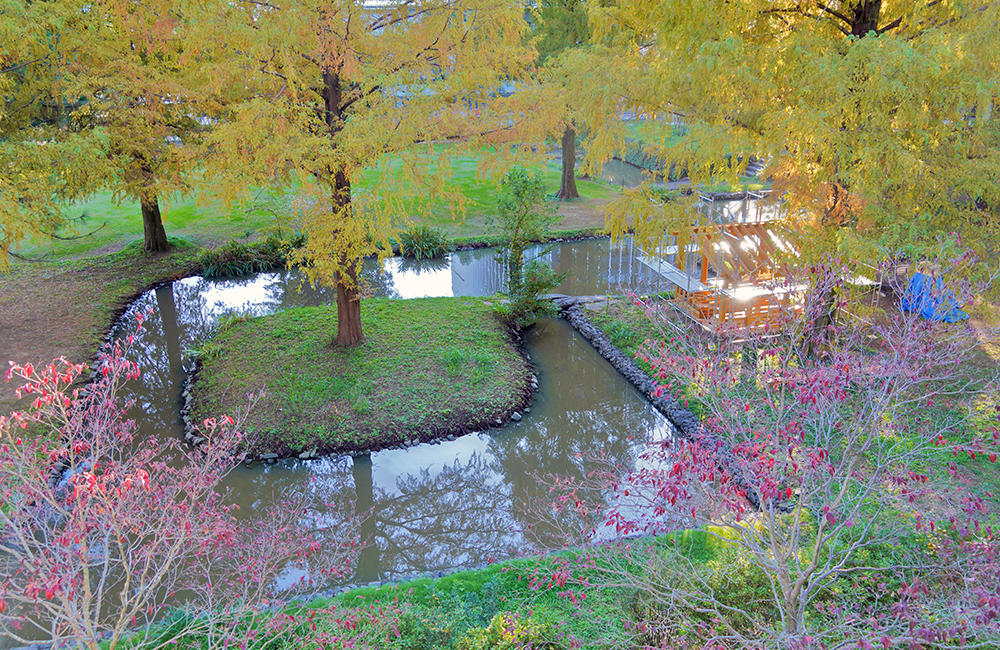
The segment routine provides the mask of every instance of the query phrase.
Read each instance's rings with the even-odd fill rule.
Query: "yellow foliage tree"
[[[202,20],[204,42],[216,44],[220,65],[215,71],[216,84],[244,88],[245,97],[213,131],[211,138],[221,198],[237,199],[246,188],[268,182],[295,186],[308,241],[300,256],[312,280],[336,286],[338,314],[337,344],[354,345],[362,339],[358,270],[362,256],[388,250],[390,236],[417,205],[448,194],[445,180],[446,158],[460,148],[468,150],[493,147],[499,156],[508,150],[504,143],[526,141],[545,124],[538,118],[540,96],[526,88],[535,53],[523,45],[524,11],[513,3],[496,3],[491,0],[421,0],[375,3],[346,0],[307,0],[263,2],[220,1],[203,5],[212,16]],[[363,194],[351,189],[362,170],[376,179]],[[519,84],[514,93],[499,92],[504,84]]]
[[[0,13],[0,33],[11,48],[0,54],[0,90],[6,94],[0,138],[0,161],[15,171],[0,187],[0,221],[5,251],[26,234],[53,230],[61,224],[65,201],[109,188],[117,200],[136,199],[141,204],[145,250],[162,251],[168,247],[160,212],[160,199],[174,192],[190,190],[204,152],[200,142],[225,95],[203,94],[212,87],[203,77],[207,63],[190,30],[194,5],[176,0],[68,0],[56,3],[10,1]]]
[[[61,202],[78,198],[103,174],[98,144],[92,134],[72,128],[70,115],[80,103],[70,90],[71,81],[66,77],[65,61],[74,52],[75,42],[69,34],[76,33],[92,19],[68,3],[47,3],[0,0],[0,122],[0,268],[6,267],[12,248],[26,236],[54,232],[65,222]]]
[[[226,93],[216,93],[204,76],[209,63],[194,36],[195,23],[201,16],[194,4],[176,0],[99,0],[82,3],[81,12],[96,15],[86,32],[75,34],[79,42],[67,66],[75,93],[88,99],[73,115],[77,125],[98,131],[102,138],[102,151],[109,171],[102,186],[112,191],[117,201],[126,198],[140,202],[145,251],[163,251],[169,248],[161,215],[161,201],[172,194],[191,192],[203,168],[204,137],[221,106]]]
[[[576,101],[588,124],[600,124],[599,116],[632,108],[651,118],[650,124],[674,116],[687,123],[686,135],[676,142],[653,138],[649,153],[686,164],[695,183],[721,177],[736,181],[752,154],[768,162],[763,175],[772,177],[790,223],[816,241],[814,251],[836,247],[860,254],[931,242],[943,233],[956,232],[980,250],[995,251],[1000,199],[1000,123],[996,110],[1000,93],[1000,3],[990,0],[955,2],[928,0],[708,0],[696,4],[663,0],[593,2],[589,13],[599,44],[574,59],[580,70],[599,70],[577,89]],[[649,204],[647,190],[629,193],[611,215],[611,225],[621,232],[637,214],[646,216],[635,224],[648,236],[679,223],[680,211]],[[591,133],[588,164],[593,167],[623,145],[624,131],[620,122],[610,122]]]

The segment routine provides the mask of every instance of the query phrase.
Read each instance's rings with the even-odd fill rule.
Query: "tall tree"
[[[565,83],[564,70],[560,63],[560,55],[570,49],[580,47],[588,41],[590,32],[585,3],[581,0],[540,0],[532,13],[536,47],[539,53],[539,64],[548,67],[549,81],[560,86]],[[579,198],[575,176],[577,128],[571,116],[571,106],[567,104],[565,121],[561,138],[561,182],[557,197],[563,200]]]
[[[110,171],[105,185],[119,198],[138,200],[142,214],[145,251],[162,251],[169,248],[161,213],[161,200],[175,192],[191,191],[193,177],[198,173],[203,154],[202,139],[219,105],[204,75],[205,60],[192,36],[192,25],[199,17],[197,9],[176,0],[155,0],[151,2],[119,2],[104,0],[89,4],[88,11],[102,15],[83,36],[72,69],[77,91],[89,99],[77,113],[77,120],[104,134],[104,152]]]
[[[895,247],[911,242],[932,241],[944,231],[976,236],[973,244],[981,249],[997,239],[981,236],[996,231],[1000,180],[1000,126],[995,109],[1000,92],[1000,41],[995,34],[1000,4],[989,0],[961,3],[902,0],[807,0],[687,3],[641,0],[592,7],[590,18],[602,46],[576,62],[581,71],[600,61],[604,73],[587,78],[576,97],[582,113],[606,114],[609,104],[632,107],[652,115],[680,115],[690,127],[679,143],[661,149],[664,158],[686,161],[694,181],[721,175],[735,180],[747,160],[737,154],[754,154],[768,161],[764,174],[772,176],[794,226],[811,227],[830,244],[870,253],[875,245]],[[590,135],[588,165],[611,155],[624,136],[621,125],[610,124]],[[611,217],[618,230],[630,224],[630,215],[643,208],[627,199]],[[645,210],[657,232],[662,232],[662,209]],[[729,167],[717,163],[732,154]]]
[[[312,280],[336,285],[338,313],[337,344],[354,345],[362,339],[358,269],[361,256],[387,249],[398,219],[411,215],[415,205],[446,193],[441,159],[461,147],[471,150],[523,138],[529,126],[524,116],[539,112],[525,86],[511,94],[498,92],[503,83],[525,79],[534,56],[521,37],[526,22],[515,6],[486,1],[416,0],[411,2],[365,3],[348,0],[257,3],[223,1],[214,4],[213,39],[229,57],[216,78],[248,89],[247,97],[215,131],[212,139],[226,182],[219,189],[233,198],[250,182],[296,182],[308,242],[301,255]],[[354,191],[354,183],[365,168],[378,179],[365,194]]]
[[[0,29],[12,47],[0,57],[0,89],[7,89],[0,131],[0,161],[15,170],[0,187],[0,224],[4,251],[28,234],[53,231],[64,223],[64,202],[110,188],[117,200],[132,199],[140,202],[146,251],[162,251],[168,248],[159,201],[171,192],[188,190],[201,153],[199,142],[216,104],[205,100],[204,62],[188,34],[195,8],[175,0],[133,2],[68,0],[55,6],[45,2],[12,3],[0,16]]]
[[[0,54],[0,206],[0,268],[6,266],[12,248],[27,236],[54,232],[65,223],[61,202],[81,197],[103,173],[98,144],[91,133],[74,129],[70,116],[79,101],[72,93],[63,63],[76,51],[73,35],[84,31],[92,18],[69,3],[19,2],[6,0],[0,3],[0,41],[4,44]]]

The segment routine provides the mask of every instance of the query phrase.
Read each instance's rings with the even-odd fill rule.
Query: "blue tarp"
[[[933,278],[921,273],[916,273],[912,276],[901,302],[901,308],[905,311],[917,312],[925,318],[932,320],[953,323],[969,318],[968,314],[961,310],[952,293],[943,291],[941,278]]]

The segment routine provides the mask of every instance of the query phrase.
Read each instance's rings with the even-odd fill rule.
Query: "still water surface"
[[[598,451],[625,462],[636,457],[643,441],[670,436],[670,425],[573,330],[562,320],[545,320],[525,334],[525,346],[537,367],[540,387],[522,421],[447,442],[355,456],[330,457],[313,461],[285,460],[272,465],[240,466],[226,481],[242,511],[251,517],[287,489],[309,489],[325,502],[354,501],[358,512],[367,513],[362,532],[370,541],[350,582],[361,583],[478,565],[529,551],[521,532],[528,523],[522,505],[549,502],[547,491],[537,479],[544,474],[581,475],[587,453]],[[183,436],[179,410],[186,373],[191,369],[191,350],[208,337],[221,316],[232,313],[264,314],[291,307],[333,302],[333,293],[305,285],[298,271],[282,271],[236,280],[184,279],[145,293],[136,300],[112,331],[117,337],[130,329],[136,312],[152,310],[133,350],[144,376],[128,388],[136,402],[133,415],[145,435]],[[501,289],[504,275],[492,248],[454,253],[444,259],[418,263],[397,258],[365,264],[364,274],[370,294],[395,298],[490,295]],[[557,271],[568,274],[559,292],[576,295],[599,294],[627,289],[654,290],[656,278],[636,260],[630,241],[612,245],[607,239],[560,243],[547,252],[537,247],[532,254],[545,256]],[[340,512],[317,512],[312,516],[335,521]]]

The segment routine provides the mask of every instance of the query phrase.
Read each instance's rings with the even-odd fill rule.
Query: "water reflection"
[[[597,450],[629,464],[638,455],[638,441],[669,435],[668,423],[563,321],[544,321],[528,333],[525,343],[539,370],[541,389],[521,423],[443,443],[312,461],[287,460],[270,466],[240,467],[226,481],[242,512],[251,517],[293,490],[307,490],[317,505],[309,515],[310,524],[335,531],[337,522],[355,512],[364,515],[362,533],[371,543],[362,553],[352,581],[365,582],[481,564],[527,551],[525,530],[532,522],[523,505],[548,503],[548,492],[536,477],[547,474],[583,476],[587,456]],[[130,389],[137,403],[134,414],[142,430],[151,434],[183,435],[178,410],[186,370],[190,370],[190,351],[204,341],[223,315],[234,313],[264,314],[290,307],[333,302],[333,292],[308,286],[297,272],[285,271],[238,280],[185,279],[140,296],[115,329],[120,336],[137,311],[151,311],[134,351],[145,373]],[[496,293],[503,285],[503,270],[491,248],[452,254],[447,259],[416,262],[392,257],[381,266],[368,260],[363,271],[371,294],[401,298],[456,295],[481,296]],[[545,256],[567,278],[560,290],[574,294],[597,294],[653,281],[627,241],[618,246],[601,240],[560,244],[547,251],[539,246],[532,254]],[[547,531],[535,529],[532,536],[544,536]],[[354,502],[353,512],[341,505]]]

